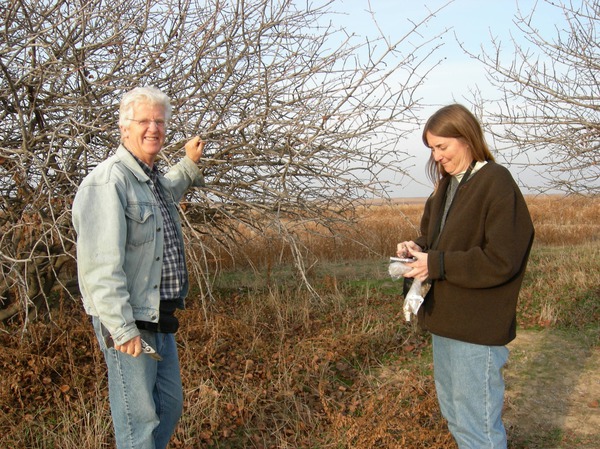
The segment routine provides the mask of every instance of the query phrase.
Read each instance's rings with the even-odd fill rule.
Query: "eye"
[[[128,119],[137,123],[142,127],[144,128],[148,128],[154,123],[157,127],[163,129],[166,125],[166,124],[165,120],[157,120],[143,119],[139,120],[133,119]]]

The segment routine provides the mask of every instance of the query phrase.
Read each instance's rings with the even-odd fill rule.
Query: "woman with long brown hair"
[[[504,383],[501,370],[508,358],[507,344],[516,337],[516,305],[534,235],[533,225],[524,198],[508,170],[496,163],[486,143],[481,125],[472,113],[462,105],[453,104],[439,110],[429,118],[423,131],[423,141],[431,153],[428,165],[428,174],[435,184],[434,191],[426,202],[418,239],[398,244],[398,257],[414,256],[417,260],[410,264],[412,270],[403,276],[430,282],[431,286],[418,313],[419,326],[432,333],[435,385],[441,410],[460,449],[503,449],[507,447],[506,435],[501,416],[504,397]]]

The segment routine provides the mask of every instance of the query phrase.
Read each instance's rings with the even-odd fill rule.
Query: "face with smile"
[[[152,167],[154,162],[164,143],[165,139],[165,114],[162,106],[156,104],[146,103],[138,103],[133,110],[133,117],[127,121],[127,125],[121,126],[121,135],[124,146],[133,154],[149,166]]]
[[[426,138],[428,145],[431,150],[432,158],[443,167],[444,171],[451,175],[455,175],[465,171],[471,163],[473,159],[469,150],[469,146],[461,139],[449,137],[442,137],[426,132]]]

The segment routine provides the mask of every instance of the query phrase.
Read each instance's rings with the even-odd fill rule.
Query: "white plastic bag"
[[[424,300],[421,291],[422,284],[421,281],[415,278],[405,298],[403,308],[405,318],[406,322],[411,320],[411,314],[416,315]],[[390,263],[388,270],[391,277],[395,280],[400,279],[406,273],[413,269],[401,262],[394,261]]]

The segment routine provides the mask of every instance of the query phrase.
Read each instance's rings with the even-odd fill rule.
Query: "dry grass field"
[[[212,301],[203,301],[195,293],[188,300],[188,309],[179,315],[183,326],[178,336],[185,397],[184,414],[170,447],[190,449],[211,448],[359,448],[455,448],[437,406],[433,381],[429,337],[402,319],[400,285],[389,278],[385,259],[393,253],[397,241],[415,237],[423,204],[416,202],[385,204],[358,209],[355,224],[327,232],[309,224],[301,229],[310,290],[291,267],[292,258],[274,236],[256,237],[240,243],[239,253],[220,254]],[[519,305],[519,326],[526,340],[514,343],[507,373],[508,398],[506,415],[511,448],[600,448],[600,433],[568,424],[600,413],[598,390],[584,390],[599,383],[595,360],[600,344],[600,198],[530,197],[528,201],[537,235]],[[92,449],[113,447],[104,363],[79,302],[57,297],[50,317],[30,322],[25,329],[19,322],[0,326],[0,448]],[[561,416],[560,410],[570,405],[573,391],[587,398],[581,407]],[[557,412],[554,420],[540,421],[548,410]],[[561,370],[552,365],[563,359]]]

